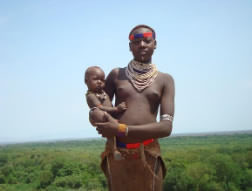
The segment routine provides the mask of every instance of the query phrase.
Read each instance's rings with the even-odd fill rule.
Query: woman
[[[152,57],[153,53],[156,48],[156,35],[154,30],[150,27],[146,25],[138,25],[132,29],[129,35],[130,44],[129,42],[130,50],[133,55],[133,60],[124,68],[116,68],[111,71],[106,80],[106,91],[112,101],[115,94],[115,106],[122,102],[126,102],[128,110],[115,116],[116,120],[109,115],[105,114],[107,122],[101,123],[96,123],[98,133],[107,138],[117,136],[117,147],[122,156],[122,160],[115,160],[112,153],[112,148],[107,144],[104,152],[102,155],[102,168],[108,180],[110,190],[117,191],[129,190],[130,191],[148,191],[153,190],[157,191],[162,190],[162,184],[165,173],[165,167],[161,157],[159,144],[157,139],[163,137],[170,136],[172,129],[172,124],[174,113],[174,82],[172,77],[168,74],[159,72],[154,64],[152,64]],[[155,120],[160,107],[160,121]]]

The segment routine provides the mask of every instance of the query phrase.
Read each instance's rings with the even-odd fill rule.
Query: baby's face
[[[86,83],[88,87],[88,89],[94,92],[97,92],[98,93],[102,91],[105,85],[105,75],[103,71],[97,68],[93,68],[89,73],[88,77],[87,75]]]

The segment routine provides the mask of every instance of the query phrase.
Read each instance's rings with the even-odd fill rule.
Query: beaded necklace
[[[143,90],[151,85],[155,79],[157,77],[158,73],[157,69],[155,65],[150,63],[148,64],[143,63],[133,60],[128,64],[128,65],[125,70],[126,75],[132,84],[135,89],[139,92],[143,91]]]
[[[105,92],[103,89],[101,93],[99,93],[88,90],[86,94],[87,95],[92,93],[93,94],[100,100],[98,101],[104,102],[105,101],[107,97]]]

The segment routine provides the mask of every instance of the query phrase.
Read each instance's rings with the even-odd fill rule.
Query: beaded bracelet
[[[125,124],[123,124],[119,123],[118,128],[118,134],[116,135],[121,136],[127,136],[128,134],[128,126]]]

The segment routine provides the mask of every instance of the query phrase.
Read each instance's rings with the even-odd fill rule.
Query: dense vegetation
[[[99,140],[69,141],[42,143],[30,143],[0,146],[0,191],[34,191],[38,190],[47,191],[67,191],[76,190],[80,191],[89,190],[107,190],[107,185],[106,180],[100,168],[100,154],[104,147],[105,139],[97,139]],[[160,140],[163,158],[166,164],[167,170],[167,175],[164,182],[164,190],[175,191],[252,191],[252,134],[234,134],[231,135],[185,136],[164,138]]]

